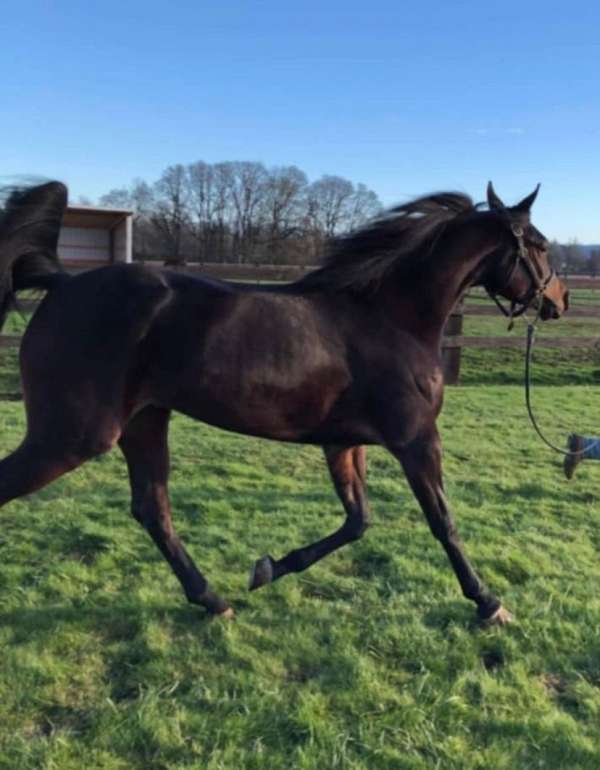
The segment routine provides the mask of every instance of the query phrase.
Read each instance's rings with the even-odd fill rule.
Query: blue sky
[[[297,164],[312,180],[323,174],[337,174],[372,187],[387,204],[436,189],[460,189],[480,200],[490,177],[506,202],[514,201],[542,183],[533,221],[550,237],[600,243],[600,4],[590,2],[457,2],[403,3],[398,0],[297,2],[222,0],[218,2],[68,2],[7,3],[2,11],[0,157],[1,175],[38,174],[67,181],[74,197],[85,195],[94,199],[111,188],[128,184],[137,176],[153,182],[167,165],[194,161],[259,160],[268,165]]]

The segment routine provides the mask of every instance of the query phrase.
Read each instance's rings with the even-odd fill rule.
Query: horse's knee
[[[146,530],[150,532],[154,529],[158,529],[158,518],[155,510],[146,503],[144,504],[137,504],[134,502],[131,507],[131,512],[134,519]]]
[[[447,516],[439,516],[429,521],[430,530],[435,538],[440,542],[445,543],[453,541],[458,535],[457,529],[453,520]]]
[[[169,510],[165,510],[155,498],[138,498],[134,497],[131,506],[131,512],[133,517],[149,534],[162,540],[167,539],[171,539],[174,533]]]

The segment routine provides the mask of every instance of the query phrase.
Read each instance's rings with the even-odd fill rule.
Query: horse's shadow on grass
[[[229,653],[228,645],[224,639],[223,622],[200,610],[185,606],[177,607],[138,605],[120,603],[105,607],[75,607],[55,606],[39,609],[22,609],[0,613],[0,626],[13,631],[5,643],[5,649],[31,644],[42,649],[53,657],[76,660],[73,665],[81,666],[81,657],[90,641],[84,643],[81,649],[81,639],[94,640],[94,645],[103,662],[101,678],[112,701],[116,703],[134,701],[142,696],[145,687],[156,683],[151,672],[157,661],[170,658],[180,660],[182,639],[188,650],[210,649],[213,665],[227,665]],[[168,626],[172,643],[164,649],[154,647],[146,632],[148,624],[154,621]],[[79,639],[79,642],[62,642],[64,632],[66,640]],[[72,649],[62,649],[63,643]]]
[[[172,607],[157,605],[136,605],[124,603],[115,603],[108,607],[72,606],[50,606],[46,608],[35,608],[19,609],[0,613],[0,628],[11,629],[12,635],[7,644],[21,644],[35,639],[40,642],[56,633],[62,626],[67,625],[73,630],[87,632],[100,636],[106,643],[132,640],[142,633],[146,623],[155,620],[161,621],[168,620],[174,631],[198,632],[208,627],[218,619],[201,609],[186,606]]]
[[[471,632],[475,632],[482,629],[482,625],[471,605],[463,600],[450,600],[442,598],[438,603],[424,611],[422,621],[424,626],[443,633],[447,630],[450,625],[455,624],[465,628]]]

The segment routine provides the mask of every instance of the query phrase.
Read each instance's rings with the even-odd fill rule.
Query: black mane
[[[448,223],[462,214],[477,210],[469,196],[455,192],[441,192],[422,197],[390,209],[382,216],[361,229],[333,241],[325,257],[323,266],[303,277],[296,285],[306,289],[323,289],[333,291],[349,290],[358,293],[368,291],[379,284],[387,275],[401,264],[406,265],[429,254]]]

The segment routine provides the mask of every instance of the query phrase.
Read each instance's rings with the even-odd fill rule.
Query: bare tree
[[[263,217],[267,251],[271,261],[276,261],[289,239],[293,236],[297,236],[300,232],[306,208],[306,190],[308,183],[306,175],[295,166],[270,168],[264,187],[264,197],[263,201],[264,213]]]
[[[351,230],[363,225],[367,221],[380,214],[383,208],[381,202],[375,192],[369,189],[364,183],[359,183],[350,197],[347,202],[347,214],[346,229]]]
[[[555,240],[550,243],[548,251],[548,256],[549,264],[558,272],[565,270],[565,258],[563,246]]]
[[[188,220],[188,215],[185,176],[185,169],[181,163],[166,169],[154,187],[156,202],[151,218],[152,222],[163,237],[165,245],[169,252],[166,263],[171,264],[181,264],[185,262],[182,251],[184,228]]]
[[[325,176],[310,185],[304,172],[294,166],[277,167],[267,170],[262,163],[240,161],[211,164],[199,160],[185,167],[180,164],[168,167],[153,186],[138,178],[130,187],[115,188],[101,198],[102,205],[134,209],[134,255],[139,259],[165,258],[168,263],[184,263],[186,254],[202,261],[262,261],[311,263],[320,255],[326,240],[361,224],[380,210],[381,206],[375,193],[362,184],[356,186],[341,177]]]
[[[162,246],[157,235],[156,229],[151,219],[155,204],[155,198],[149,185],[141,179],[135,179],[130,187],[115,188],[99,198],[99,205],[111,208],[128,209],[133,210],[133,258],[143,260],[155,258],[162,256]]]
[[[127,209],[131,208],[131,196],[130,189],[125,187],[114,188],[99,198],[99,204],[101,207],[122,209]]]
[[[600,249],[592,249],[590,254],[588,263],[590,275],[594,277],[598,276],[600,273]]]
[[[331,176],[325,175],[315,182],[311,184],[308,192],[309,204],[309,213],[315,228],[327,238],[332,238],[343,229],[347,216],[348,203],[354,192],[354,188],[351,182],[338,176]]]
[[[241,262],[246,260],[252,255],[261,227],[260,215],[263,209],[261,205],[264,199],[267,174],[265,167],[262,163],[244,161],[236,161],[226,164],[229,168],[229,187],[228,191],[231,197],[235,218],[233,229],[233,239],[234,259]]]
[[[152,188],[144,180],[134,179],[130,191],[130,205],[134,212],[134,257],[138,259],[153,259],[163,255],[161,251],[161,239],[152,221],[152,216],[156,203]]]
[[[223,162],[213,165],[214,180],[215,219],[216,223],[215,236],[216,255],[219,261],[225,261],[231,257],[231,243],[235,217],[231,191],[233,184],[233,173],[232,164],[228,162]]]
[[[212,242],[218,230],[218,213],[219,207],[214,167],[202,161],[198,161],[189,165],[186,170],[187,175],[186,180],[188,191],[190,210],[193,222],[192,226],[197,248],[197,255],[201,262],[211,258]]]
[[[356,188],[350,181],[337,176],[323,176],[308,187],[307,198],[307,238],[313,257],[318,257],[322,251],[326,242],[340,234],[361,225],[368,219],[379,213],[382,207],[377,195],[363,184],[359,184]]]
[[[586,261],[585,256],[581,247],[577,241],[573,240],[563,247],[563,251],[565,264],[565,268],[568,273],[580,273],[584,272],[586,265]]]
[[[130,197],[131,205],[134,211],[141,216],[149,217],[155,205],[155,198],[151,188],[143,179],[134,179],[130,192]]]

